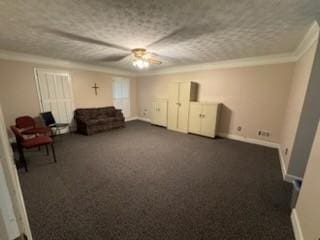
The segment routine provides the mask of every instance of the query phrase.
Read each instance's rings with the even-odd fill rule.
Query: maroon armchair
[[[27,162],[26,162],[24,154],[23,149],[38,148],[41,146],[46,146],[47,155],[49,155],[48,145],[49,146],[50,145],[52,150],[54,161],[55,163],[56,161],[56,157],[52,138],[48,136],[44,135],[33,135],[33,137],[25,139],[23,135],[16,126],[11,126],[11,129],[15,136],[19,153],[20,160],[23,164],[26,171],[27,173],[28,169]]]
[[[28,116],[23,116],[16,118],[16,123],[15,127],[19,129],[23,135],[51,135],[51,131],[49,128],[45,127],[40,127],[36,126],[36,122],[35,121],[32,117]]]

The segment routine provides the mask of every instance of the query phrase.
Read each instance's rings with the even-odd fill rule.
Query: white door
[[[159,102],[155,100],[153,102],[152,100],[151,113],[151,123],[154,124],[158,125],[159,123],[159,116],[160,118],[159,109]]]
[[[216,104],[203,104],[202,107],[201,129],[201,134],[205,136],[211,137],[215,137],[216,125],[217,117],[218,105]]]
[[[178,119],[178,130],[183,132],[187,133],[188,129],[189,108],[190,94],[190,82],[186,82],[184,83],[179,83],[179,100]]]
[[[202,108],[202,104],[196,102],[192,102],[190,103],[189,120],[189,131],[190,133],[201,134],[201,118]]]
[[[24,234],[31,240],[32,238],[23,198],[17,173],[16,167],[14,163],[12,151],[9,142],[6,128],[4,122],[1,106],[0,107],[0,239],[10,239],[14,239],[23,234]]]
[[[178,114],[179,96],[179,83],[170,83],[168,87],[169,87],[168,96],[169,97],[168,102],[168,129],[175,130],[177,130],[178,126]]]
[[[163,99],[155,99],[152,101],[151,112],[151,123],[153,123],[153,124],[166,127],[167,125],[167,100]]]
[[[43,112],[51,111],[57,123],[71,123],[73,118],[73,112],[74,108],[71,82],[71,78],[68,72],[60,72],[42,69],[36,69],[35,72],[37,83],[41,109],[42,113]]]
[[[159,125],[166,127],[167,125],[167,100],[162,100],[158,102],[158,106],[159,112],[158,110],[159,116]]]
[[[113,79],[113,103],[116,109],[121,109],[125,118],[129,118],[131,114],[130,107],[130,80],[125,78],[115,77]]]

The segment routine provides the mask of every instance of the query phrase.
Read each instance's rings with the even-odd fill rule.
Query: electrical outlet
[[[242,131],[242,126],[238,126],[237,129],[237,131],[240,131],[238,132]]]
[[[270,132],[262,130],[259,130],[258,132],[258,136],[266,137],[270,137]]]

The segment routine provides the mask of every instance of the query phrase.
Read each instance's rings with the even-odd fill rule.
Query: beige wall
[[[317,47],[317,42],[315,42],[311,48],[303,55],[295,65],[293,74],[291,87],[286,109],[285,117],[283,123],[281,137],[281,142],[280,142],[282,154],[287,171],[292,150],[302,109],[310,77],[316,51]],[[286,147],[289,153],[285,154],[285,151]]]
[[[270,65],[209,70],[184,73],[138,77],[137,98],[139,109],[139,116],[149,118],[150,103],[153,97],[167,98],[168,94],[167,86],[170,81],[193,81],[200,84],[199,97],[199,101],[207,101],[220,102],[224,104],[222,111],[218,132],[223,133],[238,135],[245,137],[279,143],[281,129],[292,77],[294,63],[287,63],[283,64],[274,64]],[[271,132],[271,136],[268,138],[261,137],[257,135],[258,130],[266,130]],[[242,126],[243,130],[241,132],[237,131],[237,126]]]
[[[320,180],[320,124],[319,124],[316,136],[313,145],[311,153],[306,170],[303,183],[297,203],[296,208],[297,217],[298,217],[303,236],[305,240],[319,239],[320,235],[320,209],[319,205],[320,201],[320,190],[319,186]]]
[[[58,67],[49,67],[36,64],[14,61],[0,60],[0,102],[2,106],[7,126],[13,124],[16,117],[24,114],[34,116],[39,116],[40,108],[36,86],[36,82],[34,78],[34,67],[65,70],[71,74],[75,108],[88,107],[99,107],[112,105],[112,75],[106,73],[73,69],[65,69]],[[136,79],[132,77],[130,82],[131,88],[131,115],[136,117]],[[98,96],[95,95],[92,86],[96,83],[100,87],[98,91]]]

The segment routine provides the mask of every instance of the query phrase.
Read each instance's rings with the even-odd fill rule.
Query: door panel
[[[201,120],[200,115],[202,112],[202,105],[199,103],[192,102],[190,103],[189,120],[189,130],[187,130],[191,133],[200,134],[201,132]]]
[[[188,82],[184,83],[179,83],[179,101],[180,105],[178,111],[178,128],[180,131],[187,132],[188,130],[188,125],[189,109],[190,89],[190,83]]]
[[[157,110],[158,108],[158,103],[157,101],[153,101],[152,103],[151,110],[151,123],[155,124],[159,124],[159,114]]]
[[[13,155],[10,144],[8,139],[7,130],[5,126],[1,106],[0,107],[0,239],[14,239],[20,235],[21,233],[25,233],[30,240],[32,239],[29,223],[25,208],[16,167],[14,163]]]
[[[158,103],[159,109],[159,125],[163,126],[167,126],[167,101],[163,100]]]
[[[52,112],[57,123],[71,123],[73,116],[73,104],[71,83],[71,79],[68,73],[62,73],[46,70],[36,69],[36,75],[37,81],[39,94],[41,109],[42,112],[48,111]]]
[[[176,130],[178,127],[178,104],[177,106],[179,99],[179,84],[177,83],[170,83],[169,85],[168,98],[169,96],[168,105],[168,129]]]
[[[214,104],[203,104],[202,109],[202,113],[203,117],[201,119],[201,134],[205,136],[211,137],[215,137],[215,132],[217,115],[217,111],[218,105]]]

